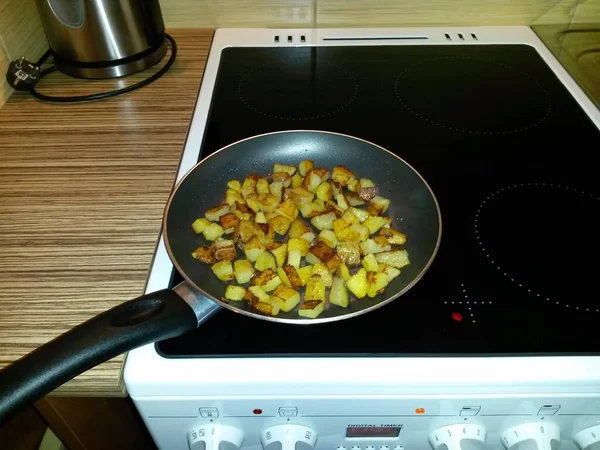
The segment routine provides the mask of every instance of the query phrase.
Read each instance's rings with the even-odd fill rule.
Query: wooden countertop
[[[116,98],[88,103],[64,104],[39,102],[28,94],[15,93],[0,110],[0,368],[58,335],[113,306],[142,294],[160,229],[163,209],[173,184],[214,30],[170,30],[178,45],[178,57],[168,74],[150,85]],[[124,396],[122,373],[123,355],[84,373],[56,390],[54,394],[90,396]],[[76,95],[110,90],[148,75],[149,71],[122,80],[94,81],[78,80],[54,73],[40,82],[39,91],[53,95]]]

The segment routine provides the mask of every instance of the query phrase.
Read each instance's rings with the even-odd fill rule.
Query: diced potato
[[[384,214],[387,210],[390,204],[390,200],[380,196],[376,196],[371,199],[368,205],[368,211],[370,215],[375,216]]]
[[[305,291],[304,298],[305,302],[312,300],[319,300],[324,301],[326,293],[326,285],[324,280],[319,275],[313,274],[308,280]]]
[[[329,178],[329,170],[325,168],[313,168],[312,171],[318,175],[322,180],[323,181],[327,181]]]
[[[290,250],[289,247],[290,245],[288,240],[288,254],[287,263],[297,269],[300,267],[301,260],[302,254],[301,256],[301,251],[298,249],[294,249]]]
[[[379,265],[374,255],[370,253],[363,258],[362,263],[363,267],[369,272],[375,272],[379,271]]]
[[[379,253],[385,251],[391,251],[391,245],[384,236],[378,236],[373,239],[369,239],[365,241],[360,244],[361,250],[363,254],[374,253]]]
[[[232,189],[227,189],[226,194],[225,203],[229,205],[230,207],[236,203],[237,202],[241,204],[245,204],[245,201],[240,192],[236,191]]]
[[[326,203],[326,212],[332,212],[335,214],[337,218],[339,218],[343,215],[344,211],[343,209],[339,207],[336,203],[329,199]]]
[[[244,246],[244,251],[247,259],[251,262],[255,263],[260,256],[265,252],[265,247],[260,241],[257,236],[253,236]]]
[[[348,210],[357,217],[360,222],[363,222],[370,217],[368,211],[358,208],[352,207]]]
[[[262,206],[257,197],[255,197],[249,196],[245,198],[247,206],[255,213],[257,213],[260,211]]]
[[[224,229],[219,225],[215,223],[211,223],[208,227],[206,227],[202,234],[203,234],[204,238],[209,241],[213,241],[220,237],[224,234]]]
[[[345,281],[348,281],[351,277],[352,276],[346,264],[342,262],[338,268],[337,272],[339,277]]]
[[[281,310],[285,312],[289,312],[299,304],[300,300],[300,294],[296,290],[280,284],[274,292],[273,295],[281,299],[285,304],[281,306]]]
[[[358,179],[354,178],[348,181],[347,186],[348,190],[354,193],[357,193],[360,188],[360,183]]]
[[[359,218],[351,211],[355,208],[349,208],[349,209],[345,211],[341,218],[343,220],[350,225],[347,226],[350,226],[356,224],[360,224],[361,220],[360,222]],[[359,212],[361,211],[360,209]]]
[[[258,285],[253,285],[255,286],[251,286],[247,289],[247,293],[249,292],[259,301],[264,301],[266,300],[271,296],[265,292],[262,287]],[[248,297],[248,295],[245,296]]]
[[[344,194],[340,193],[336,195],[336,201],[339,208],[345,211],[346,210],[350,207],[350,205],[347,200]]]
[[[291,224],[291,220],[285,216],[279,215],[269,220],[269,223],[276,233],[282,236],[286,234]]]
[[[343,166],[333,166],[332,179],[343,186],[346,186],[349,181],[354,177],[354,172]]]
[[[242,260],[236,260],[233,264],[234,271],[236,282],[239,284],[244,284],[249,282],[253,278],[255,274],[255,270],[252,264],[249,260],[244,259]]]
[[[217,206],[210,209],[205,212],[205,217],[209,220],[213,222],[218,222],[221,216],[230,212],[230,206],[227,204],[223,204]]]
[[[375,216],[371,216],[363,222],[362,225],[368,228],[370,234],[374,234],[386,224],[390,222],[391,218],[387,217]]]
[[[211,269],[218,279],[224,281],[228,281],[234,279],[234,274],[233,267],[231,261],[220,261],[211,266]]]
[[[323,241],[319,241],[309,249],[309,253],[317,257],[319,261],[325,262],[331,258],[336,252]],[[308,253],[307,256],[308,259]]]
[[[240,220],[235,214],[232,213],[228,213],[223,215],[219,218],[219,222],[221,226],[224,230],[228,230],[228,229],[237,227],[238,224]]]
[[[361,263],[360,255],[360,248],[357,242],[349,241],[340,241],[337,246],[336,251],[342,262],[349,266],[355,266]]]
[[[260,205],[260,210],[264,212],[270,212],[275,210],[279,205],[279,201],[276,196],[269,193],[264,194],[260,194],[258,197],[258,201]]]
[[[342,263],[342,262],[338,255],[336,254],[335,254],[325,262],[325,264],[328,269],[331,273],[334,273],[337,269]]]
[[[373,198],[377,195],[377,188],[371,179],[361,178],[359,184],[358,194],[361,199],[365,200],[369,200]]]
[[[283,191],[283,182],[282,180],[278,180],[273,182],[269,185],[269,190],[271,194],[277,198],[280,202],[282,201]]]
[[[265,303],[271,305],[272,310],[270,315],[278,315],[279,312],[282,311],[285,306],[285,302],[280,298],[274,295],[271,295],[268,300],[267,298],[264,302]]]
[[[269,224],[255,223],[254,226],[254,234],[264,246],[274,242],[275,235],[275,231],[273,227]]]
[[[306,263],[311,264],[311,265],[314,264],[320,263],[321,261],[318,257],[311,253],[307,253],[306,257],[305,258]]]
[[[235,229],[235,227],[232,227],[224,229],[224,233],[225,235],[228,234],[234,233]]]
[[[301,218],[297,218],[297,219],[293,221],[290,227],[288,235],[291,238],[296,238],[301,237],[304,233],[312,231],[311,229]]]
[[[268,269],[275,271],[277,267],[276,262],[274,255],[271,252],[265,251],[260,254],[256,260],[255,264],[255,268],[260,271],[264,271]]]
[[[259,275],[254,277],[251,281],[251,284],[254,286],[258,285],[266,292],[270,292],[279,286],[282,282],[278,275],[270,268],[268,268],[263,272]],[[265,252],[266,255],[269,252]]]
[[[225,299],[235,301],[240,301],[244,299],[247,290],[243,287],[230,284],[226,286],[225,294],[224,295]]]
[[[264,214],[267,221],[267,222],[275,217],[279,216],[280,214],[274,211],[272,212],[268,212]]]
[[[297,187],[287,191],[288,197],[299,209],[300,205],[312,203],[315,195],[314,193],[309,191],[302,187]]]
[[[387,274],[383,273],[375,272],[368,272],[367,277],[368,286],[367,295],[371,298],[375,297],[375,296],[384,292],[385,288],[389,283],[389,279]]]
[[[211,248],[207,246],[203,246],[198,248],[192,252],[192,257],[206,264],[213,264],[217,262],[214,254],[213,253]]]
[[[333,277],[331,273],[327,267],[321,263],[318,263],[313,265],[312,269],[312,273],[311,277],[317,275],[321,276],[322,281],[324,282],[326,287],[331,287],[332,283]]]
[[[282,282],[283,285],[290,287],[292,287],[289,278],[286,273],[283,267],[278,267],[276,272],[278,276]]]
[[[381,263],[383,264],[379,264],[380,268],[379,269],[380,272],[384,273],[389,276],[388,277],[390,282],[395,278],[400,275],[401,271],[400,270],[386,264]]]
[[[227,182],[227,186],[231,189],[237,192],[239,192],[241,189],[241,183],[237,180],[230,180]]]
[[[302,177],[305,177],[308,173],[314,166],[314,165],[313,161],[309,160],[304,160],[300,162],[299,167],[299,172]]]
[[[252,174],[245,179],[240,190],[241,195],[245,199],[256,195],[256,188],[257,182],[260,177],[256,174]]]
[[[333,229],[333,221],[336,220],[336,215],[332,212],[323,214],[316,216],[311,219],[311,224],[320,231],[326,229]]]
[[[204,231],[211,223],[208,219],[204,218],[198,218],[192,223],[192,227],[195,233],[198,234],[202,234]]]
[[[406,243],[407,239],[406,235],[394,229],[390,228],[383,228],[379,230],[379,235],[385,237],[390,244],[395,245],[402,245]]]
[[[283,267],[283,271],[284,271],[289,281],[289,286],[294,289],[299,289],[302,285],[302,281],[300,277],[296,268],[290,265],[287,265]]]
[[[288,253],[295,250],[300,250],[301,256],[305,256],[309,250],[310,246],[310,242],[302,238],[292,238],[288,240],[288,248],[287,246]]]
[[[275,163],[273,167],[273,173],[283,172],[287,173],[291,176],[293,176],[296,172],[296,167],[289,165],[287,165]]]
[[[236,254],[235,242],[233,240],[221,239],[215,240],[211,246],[211,250],[214,256],[217,261],[221,261],[226,260],[231,261],[235,261],[237,255]]]
[[[332,225],[333,227],[334,234],[336,234],[343,230],[343,229],[348,228],[351,224],[343,219],[344,218],[335,219]]]
[[[277,266],[282,267],[285,263],[287,255],[287,243],[282,243],[284,244],[279,243],[280,245],[270,250],[271,252],[275,257]]]
[[[365,200],[361,199],[358,195],[352,192],[347,192],[345,195],[346,199],[351,207],[354,207],[363,205],[366,203]]]
[[[301,281],[301,286],[305,286],[312,273],[313,266],[311,265],[307,265],[296,270]]]
[[[392,251],[384,252],[376,254],[376,258],[379,263],[383,263],[393,267],[397,269],[400,269],[410,264],[408,252],[405,250],[396,250]]]
[[[291,177],[288,173],[284,172],[277,172],[272,174],[273,183],[274,182],[281,182],[283,187],[287,188],[291,186]]]
[[[249,241],[254,235],[255,228],[254,224],[250,221],[246,220],[241,220],[238,225],[235,232],[234,237],[234,241],[245,243]]]
[[[251,307],[257,310],[266,315],[275,316],[279,314],[280,308],[280,304],[271,300],[271,297],[269,297],[264,301],[250,301],[249,303]]]
[[[255,216],[255,222],[258,223],[264,224],[268,222],[267,221],[264,213],[262,212],[258,212]]]
[[[302,235],[301,238],[311,243],[316,239],[316,235],[311,231],[312,232],[307,232]]]
[[[278,208],[274,211],[290,219],[290,221],[295,221],[298,216],[298,207],[289,199],[279,204]]]
[[[245,204],[240,203],[236,201],[231,207],[231,212],[237,216],[241,220],[250,220],[254,217],[254,212]]]
[[[330,230],[322,230],[319,234],[319,240],[323,242],[332,248],[335,248],[338,242],[335,234],[334,231]]]
[[[324,181],[320,176],[316,174],[313,168],[307,174],[303,180],[302,187],[307,190],[314,193],[322,182]]]
[[[358,224],[355,224],[335,234],[339,241],[346,241],[363,242],[369,238],[369,232],[368,228]]]
[[[367,277],[367,272],[364,268],[360,268],[355,275],[352,276],[346,283],[348,288],[357,298],[361,299],[367,295],[368,288]]]
[[[309,318],[313,319],[318,317],[324,310],[325,301],[315,300],[305,300],[303,304],[300,307],[298,311],[298,315],[302,317]]]
[[[301,214],[304,218],[311,218],[326,212],[326,204],[321,199],[317,199],[309,204],[304,204],[300,205],[299,210]]]
[[[343,279],[335,277],[333,280],[329,298],[330,303],[344,308],[348,306],[349,302],[349,297],[345,282]]]
[[[332,200],[333,196],[333,191],[330,183],[329,183],[325,181],[320,184],[315,192],[317,197],[318,198],[324,201]]]
[[[292,176],[292,182],[291,184],[292,188],[296,188],[301,186],[302,184],[303,179],[301,175],[297,173],[296,174]]]

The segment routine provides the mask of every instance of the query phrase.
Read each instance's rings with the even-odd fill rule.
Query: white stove
[[[388,450],[531,449],[547,450],[600,449],[600,358],[592,352],[550,355],[504,354],[391,356],[374,354],[328,357],[324,355],[245,355],[164,356],[153,343],[128,353],[125,367],[126,388],[160,450],[311,450]],[[529,27],[446,27],[438,28],[344,29],[219,29],[215,35],[177,177],[178,181],[200,158],[223,50],[232,47],[294,47],[439,46],[526,45],[535,49],[595,125],[600,129],[600,113]],[[157,247],[146,289],[146,293],[172,287],[173,268],[161,238]],[[547,333],[561,333],[561,326],[554,325]],[[206,346],[220,336],[204,336]],[[359,333],[378,333],[377,329],[355,330]],[[274,115],[263,109],[263,116]]]

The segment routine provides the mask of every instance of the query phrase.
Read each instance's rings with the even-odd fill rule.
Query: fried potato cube
[[[297,269],[300,267],[301,260],[302,254],[301,256],[301,252],[299,249],[295,249],[289,250],[289,240],[288,243],[288,250],[287,263]]]
[[[251,220],[254,214],[254,212],[244,203],[240,203],[236,201],[231,207],[231,212],[237,216],[241,220]]]
[[[385,288],[389,283],[389,279],[387,274],[378,272],[368,272],[367,276],[367,280],[368,286],[367,295],[371,298],[375,297],[375,296],[384,292]]]
[[[271,301],[270,297],[263,301],[250,301],[249,303],[251,307],[257,310],[266,315],[273,316],[277,316],[280,310],[280,306],[278,303]]]
[[[307,232],[311,232],[311,228],[300,218],[293,221],[290,227],[288,236],[291,238],[298,238]]]
[[[230,229],[231,228],[236,228],[240,221],[240,220],[235,214],[231,213],[228,213],[223,215],[219,218],[219,222],[222,228],[226,230]]]
[[[301,187],[303,179],[303,177],[298,173],[296,173],[296,174],[292,176],[292,180],[291,187],[294,188]]]
[[[405,250],[393,250],[395,251],[382,252],[375,255],[378,262],[386,264],[397,269],[400,269],[410,264],[408,252]]]
[[[257,182],[260,177],[256,174],[252,174],[245,179],[240,190],[240,192],[243,198],[246,199],[249,197],[256,196],[257,192],[256,191]]]
[[[281,164],[275,163],[273,167],[273,173],[284,172],[292,176],[295,174],[297,170],[295,166]]]
[[[282,201],[283,193],[283,188],[284,188],[282,180],[278,180],[273,182],[269,185],[269,192],[278,199],[279,203],[280,202]]]
[[[307,263],[312,265],[313,264],[315,264],[320,263],[321,261],[318,257],[311,253],[307,253],[307,254],[305,257],[306,264]]]
[[[358,196],[364,200],[369,200],[373,198],[377,195],[377,188],[373,181],[365,178],[361,178],[359,182]]]
[[[320,231],[327,229],[333,229],[333,222],[338,217],[332,212],[323,214],[316,216],[311,219],[311,224]]]
[[[264,303],[271,305],[272,309],[270,315],[274,315],[272,316],[278,315],[279,312],[282,311],[285,306],[285,302],[280,298],[276,296],[272,295],[270,297],[263,302]]]
[[[369,238],[369,230],[367,227],[357,224],[355,224],[335,234],[339,241],[346,241],[363,242]]]
[[[309,250],[310,246],[310,242],[302,238],[292,238],[288,240],[287,246],[288,253],[295,250],[300,250],[301,256],[305,256]]]
[[[228,188],[229,188],[237,192],[239,192],[241,189],[241,183],[237,180],[229,180],[227,183]]]
[[[278,173],[273,173],[272,176],[273,181],[281,181],[283,186],[286,187],[290,187],[291,185],[291,177],[288,173],[284,172],[276,172]]]
[[[354,207],[363,205],[366,203],[365,200],[361,199],[356,193],[351,192],[347,192],[345,195],[346,199],[351,207]]]
[[[274,211],[282,215],[293,221],[298,217],[298,209],[294,203],[289,199],[279,204],[278,208]]]
[[[265,292],[262,287],[258,285],[253,285],[255,286],[251,286],[247,289],[246,298],[246,299],[250,301],[250,302],[255,301],[265,301],[271,296]],[[249,293],[251,294],[253,295],[249,295]]]
[[[204,218],[198,218],[192,223],[192,227],[195,233],[198,234],[202,234],[204,231],[211,223],[208,219]]]
[[[230,207],[236,203],[237,202],[241,204],[245,203],[245,201],[240,192],[236,191],[232,189],[227,189],[226,194],[225,203],[229,205]]]
[[[209,220],[213,222],[218,222],[221,216],[230,212],[230,207],[229,205],[225,203],[217,206],[210,209],[205,212],[205,217]]]
[[[348,288],[356,297],[360,299],[366,296],[368,291],[367,272],[365,268],[360,268],[355,275],[352,276],[346,283]]]
[[[255,274],[255,270],[251,262],[246,259],[241,260],[236,260],[233,264],[235,277],[237,284],[244,284],[249,282],[253,278]]]
[[[390,228],[381,228],[378,235],[385,237],[390,244],[395,245],[402,245],[406,243],[407,239],[406,235],[394,229]]]
[[[318,175],[322,180],[322,181],[326,181],[329,179],[330,173],[329,175],[329,170],[325,168],[313,168],[312,171]]]
[[[312,300],[317,300],[324,301],[326,293],[326,285],[323,279],[319,275],[313,274],[308,280],[306,286],[304,297],[305,302]]]
[[[285,312],[289,312],[299,304],[300,300],[300,294],[295,290],[282,284],[274,291],[273,295],[279,298],[286,304],[281,306],[281,310]]]
[[[352,276],[346,264],[342,262],[338,268],[337,273],[339,278],[340,278],[345,281],[348,281],[351,277]]]
[[[379,265],[374,255],[370,253],[363,258],[362,263],[363,267],[369,272],[375,272],[379,271]]]
[[[254,224],[250,221],[246,220],[241,220],[236,228],[234,235],[234,241],[239,242],[245,243],[249,241],[254,235],[255,228]]]
[[[279,216],[280,214],[276,213],[278,212],[272,211],[274,212],[269,212],[264,214],[267,222],[275,217]]]
[[[343,193],[340,193],[336,195],[336,201],[339,208],[344,211],[348,209],[350,206],[346,197]]]
[[[329,247],[334,248],[336,247],[338,241],[334,231],[332,230],[322,230],[319,234],[319,240],[323,242],[329,246]]]
[[[211,269],[218,279],[224,281],[228,281],[234,279],[234,274],[233,267],[231,261],[220,261],[211,266]]]
[[[253,263],[255,263],[260,256],[265,252],[265,247],[260,241],[257,236],[253,236],[244,246],[244,252],[247,259]]]
[[[305,286],[308,280],[312,274],[312,270],[313,266],[312,265],[308,265],[298,269],[297,267],[296,270],[301,281],[301,286]]]
[[[349,266],[354,266],[360,264],[361,261],[360,256],[360,248],[357,242],[349,241],[340,241],[337,246],[336,251],[342,262]]]
[[[348,226],[356,224],[358,224],[361,222],[358,217],[357,217],[352,210],[355,208],[349,208],[349,209],[345,211],[341,218],[342,219],[349,224]],[[360,211],[362,210],[357,210]]]
[[[370,217],[368,211],[359,208],[351,207],[349,210],[352,214],[356,216],[358,220],[362,223],[363,222]],[[350,220],[345,219],[348,221]]]
[[[355,193],[357,193],[360,188],[360,182],[358,179],[354,178],[349,180],[346,186],[349,191]]]
[[[311,169],[307,174],[304,179],[302,185],[303,188],[311,192],[315,193],[320,184],[324,181],[314,170],[316,169]]]
[[[326,202],[327,201],[332,199],[333,197],[333,191],[330,183],[325,181],[318,186],[318,187],[315,192],[317,197],[318,198]]]
[[[302,205],[312,203],[314,198],[315,194],[302,187],[297,187],[290,190],[286,191],[289,199],[299,208]]]
[[[214,256],[217,261],[221,261],[226,260],[231,261],[235,261],[237,255],[236,254],[235,242],[233,240],[221,239],[215,240],[211,246],[211,250]]]
[[[257,212],[254,219],[255,223],[266,224],[267,222],[267,220],[264,213],[262,212]]]
[[[390,200],[380,196],[376,196],[371,199],[368,205],[367,209],[370,215],[375,216],[384,214],[387,210],[390,204]]]
[[[299,210],[301,214],[304,218],[311,218],[326,212],[326,203],[319,199],[317,199],[311,203],[303,204],[299,206]]]
[[[267,224],[255,223],[254,226],[254,234],[264,246],[274,242],[275,235],[275,231],[271,225]]]
[[[282,236],[286,234],[291,224],[291,220],[285,216],[279,215],[269,220],[269,224],[274,230],[278,234]]]
[[[269,193],[265,194],[260,194],[258,197],[258,202],[260,206],[260,210],[266,213],[273,211],[279,206],[279,201],[276,196]]]
[[[244,299],[247,290],[243,287],[230,284],[226,286],[225,294],[224,295],[225,299],[235,301],[240,301]]]
[[[312,254],[320,261],[325,262],[331,258],[336,252],[323,241],[318,241],[315,245],[310,248],[307,255],[307,262],[308,260],[308,254]]]
[[[302,317],[314,319],[318,317],[324,310],[325,301],[316,300],[305,300],[303,304],[300,307],[298,311],[298,315]]]
[[[342,262],[340,258],[339,258],[337,254],[334,254],[330,259],[325,262],[325,264],[328,269],[331,273],[334,273],[341,264]]]
[[[333,278],[332,274],[329,270],[323,263],[317,263],[313,265],[311,277],[316,275],[320,276],[322,281],[324,282],[326,287],[331,287]]]
[[[202,234],[203,234],[204,238],[209,241],[213,241],[220,237],[224,234],[224,229],[219,225],[215,223],[211,223],[208,227],[206,227]]]
[[[287,243],[278,243],[279,245],[277,247],[270,249],[271,253],[275,256],[277,266],[282,267],[285,263],[287,255]]]
[[[360,244],[361,250],[364,255],[371,253],[375,254],[382,252],[391,250],[391,245],[384,236],[378,236],[373,239],[369,239],[361,243]]]
[[[292,287],[289,278],[283,268],[284,267],[278,267],[276,271],[276,272],[278,276],[282,282],[283,285],[290,287]]]
[[[389,280],[390,282],[395,278],[400,275],[401,271],[400,270],[386,264],[381,263],[380,265],[379,263],[379,271],[388,275]]]
[[[349,227],[351,224],[342,218],[338,218],[332,223],[334,234],[336,234],[345,229]]]
[[[343,215],[344,211],[343,209],[339,207],[336,203],[329,199],[326,203],[326,212],[332,212],[337,216],[335,217],[339,218]]]
[[[249,196],[245,198],[245,200],[247,205],[253,213],[257,213],[261,211],[262,204],[259,201],[257,197],[253,196]]]
[[[260,271],[264,271],[268,269],[276,270],[277,266],[275,257],[271,252],[265,251],[259,255],[255,263],[255,268]]]
[[[371,216],[365,220],[362,225],[368,228],[370,234],[374,234],[386,224],[391,222],[391,218],[387,217],[375,216]]]
[[[333,180],[343,186],[346,186],[351,179],[354,178],[354,172],[343,166],[334,166],[332,173],[332,180]]]
[[[206,264],[213,264],[217,262],[217,261],[210,247],[206,246],[203,246],[198,248],[192,252],[192,257]]]
[[[346,308],[349,303],[349,297],[345,281],[340,278],[334,277],[333,279],[332,286],[329,297],[329,302],[335,305]]]
[[[314,166],[314,165],[313,161],[309,160],[304,160],[300,162],[299,167],[299,172],[302,177],[305,177],[308,173]]]
[[[279,286],[282,282],[278,275],[277,275],[273,269],[269,268],[263,272],[259,275],[252,278],[251,283],[254,286],[258,285],[266,292],[270,292]],[[266,251],[265,254],[269,254]]]
[[[288,265],[284,265],[283,269],[289,282],[288,286],[294,289],[299,289],[303,284],[298,272],[294,266]],[[311,273],[312,275],[312,268]]]
[[[266,194],[270,193],[269,183],[267,179],[263,178],[261,178],[257,181],[256,188],[257,194]]]

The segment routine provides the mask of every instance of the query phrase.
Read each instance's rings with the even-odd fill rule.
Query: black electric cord
[[[41,100],[45,101],[67,103],[79,102],[103,99],[114,97],[133,91],[149,84],[163,76],[170,68],[176,59],[177,51],[177,46],[175,40],[169,35],[165,33],[165,36],[169,41],[171,45],[171,54],[166,64],[159,70],[151,76],[130,86],[123,88],[107,92],[89,95],[65,97],[63,96],[51,96],[43,94],[37,91],[34,86],[30,91],[32,95]],[[39,78],[40,81],[45,76],[58,70],[58,66],[52,66],[41,71]],[[38,67],[51,55],[49,50],[37,63]]]

